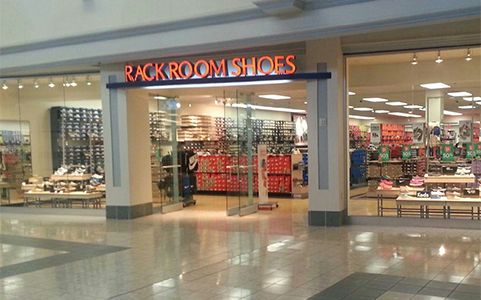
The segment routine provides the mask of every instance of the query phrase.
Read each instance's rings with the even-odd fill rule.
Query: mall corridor
[[[186,210],[165,215],[157,214],[134,220],[107,220],[103,217],[56,216],[20,214],[1,214],[0,299],[280,299],[479,299],[481,292],[481,231],[394,227],[345,226],[341,227],[308,227],[305,213],[294,206],[284,205],[282,210],[261,213],[243,217],[226,217],[223,211],[198,211]]]

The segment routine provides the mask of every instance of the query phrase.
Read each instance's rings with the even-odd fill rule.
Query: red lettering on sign
[[[150,68],[154,67],[152,63],[148,63],[143,66],[143,80],[149,81],[153,81],[155,78],[155,76],[151,76],[150,73]]]
[[[242,69],[240,65],[242,59],[237,57],[232,59],[232,66],[234,67],[235,71],[231,72],[231,75],[237,77],[241,75],[242,71]]]
[[[263,56],[259,58],[258,62],[258,66],[259,72],[265,75],[271,74],[274,70],[274,62],[271,57],[267,56]],[[264,64],[263,66],[264,61],[267,61],[269,65],[268,69],[266,71]]]
[[[221,59],[218,67],[217,64],[215,60],[210,60],[209,62],[210,72],[210,76],[212,77],[216,76],[217,77],[227,76],[226,60],[224,59]]]
[[[126,65],[124,69],[125,79],[125,81],[130,82],[134,81],[134,79],[131,73],[132,73],[133,69],[134,68],[130,65]]]
[[[296,72],[297,68],[295,63],[294,62],[295,56],[293,55],[288,55],[286,58],[286,63],[290,68],[290,70],[286,70],[285,74],[294,74]]]
[[[178,68],[179,66],[177,62],[170,62],[169,65],[170,79],[179,79],[180,77],[180,75],[178,73]]]
[[[205,60],[199,60],[195,63],[194,68],[194,73],[197,77],[201,78],[205,78],[210,75],[209,63]],[[202,72],[201,68],[202,66],[204,67],[204,71]],[[212,76],[211,74],[210,76]]]
[[[164,63],[160,63],[162,64],[155,64],[156,76],[156,80],[159,80],[161,78],[163,80],[167,79],[167,77],[164,73],[163,71]]]

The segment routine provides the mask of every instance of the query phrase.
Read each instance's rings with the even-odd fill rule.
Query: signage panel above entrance
[[[183,80],[213,78],[231,78],[255,76],[290,75],[295,74],[298,69],[295,60],[295,55],[277,55],[273,56],[265,55],[263,56],[241,57],[237,57],[230,59],[206,59],[174,61],[157,63],[151,62],[140,65],[126,65],[124,70],[125,82],[145,82],[171,80]]]

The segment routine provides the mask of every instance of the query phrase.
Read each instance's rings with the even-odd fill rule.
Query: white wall
[[[56,106],[62,106],[92,108],[101,108],[99,84],[94,83],[90,86],[79,87],[65,89],[65,95],[63,89],[59,84],[54,88],[49,88],[45,86],[35,89],[31,86],[25,86],[20,92],[12,86],[7,90],[0,89],[0,120],[21,120],[30,123],[30,128],[32,155],[32,169],[34,175],[45,176],[50,176],[52,173],[52,163],[50,125],[50,115],[49,108]]]

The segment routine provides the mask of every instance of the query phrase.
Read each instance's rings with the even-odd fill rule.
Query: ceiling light
[[[407,105],[407,103],[399,101],[392,101],[384,103],[387,105],[394,106],[403,106]]]
[[[477,108],[476,106],[472,105],[464,105],[462,106],[458,106],[459,109],[473,109]]]
[[[8,88],[7,83],[6,85],[6,81],[3,81],[2,85],[2,89],[5,90],[9,89]]]
[[[188,104],[189,108],[192,107],[192,104],[190,103]]]
[[[463,97],[463,100],[468,101],[481,101],[481,97],[479,96],[475,96],[477,97]]]
[[[24,86],[23,85],[21,81],[22,80],[18,80],[18,89],[23,89]]]
[[[207,88],[216,87],[239,86],[261,85],[282,84],[293,82],[291,80],[262,80],[260,81],[250,81],[236,82],[214,83],[201,83],[185,84],[165,85],[153,86],[143,87],[146,89],[173,89],[196,88]]]
[[[465,59],[467,61],[471,61],[472,59],[471,53],[469,48],[468,47],[467,52]]]
[[[413,56],[411,62],[412,65],[417,65],[418,63],[416,53],[413,53]]]
[[[92,84],[91,80],[90,82],[90,77],[91,76],[87,75],[86,80],[86,84],[87,86],[91,86]]]
[[[261,98],[273,100],[287,100],[292,98],[289,96],[280,95],[272,94],[265,94],[263,95],[258,95],[259,98]]]
[[[48,85],[51,89],[52,88],[56,86],[55,85],[53,81],[52,80],[51,78],[50,81]]]
[[[75,87],[77,86],[77,84],[75,80],[76,79],[72,79],[71,84],[70,82],[70,86]]]
[[[411,109],[419,109],[423,107],[424,106],[418,105],[405,105],[404,108]]]
[[[349,104],[349,109],[353,109],[355,107],[350,105]]]
[[[410,113],[396,112],[391,112],[387,114],[397,116],[403,117],[414,118],[419,118],[423,116],[415,114]]]
[[[385,110],[375,110],[375,113],[381,114],[385,113],[389,113],[391,111]]]
[[[168,98],[164,96],[157,95],[157,96],[152,97],[157,100],[165,100]]]
[[[460,91],[462,92],[450,92],[446,93],[450,96],[455,97],[465,97],[472,96],[472,94],[468,92],[464,91]]]
[[[456,112],[446,110],[445,109],[443,113],[444,115],[453,116],[459,116],[463,115],[462,113]]]
[[[304,104],[307,104],[307,101],[304,101]]]
[[[348,94],[349,96],[353,96],[357,94],[354,92],[349,91]]]
[[[437,59],[434,61],[439,64],[443,62],[444,60],[441,58],[440,51],[439,49],[438,52]]]
[[[452,87],[448,85],[440,82],[436,82],[438,83],[430,83],[420,84],[421,87],[428,89],[439,89],[448,88]]]
[[[377,103],[382,102],[388,102],[388,99],[381,98],[377,97],[372,97],[370,98],[363,98],[364,101]]]
[[[372,117],[365,116],[353,115],[349,115],[349,118],[352,119],[367,120],[373,120],[376,118]]]
[[[181,108],[181,103],[179,102],[176,103],[176,107],[177,109]]]
[[[364,107],[357,107],[353,108],[354,110],[359,111],[373,111],[373,110],[372,108]]]
[[[36,79],[34,82],[34,88],[38,89],[39,87],[38,81]]]

